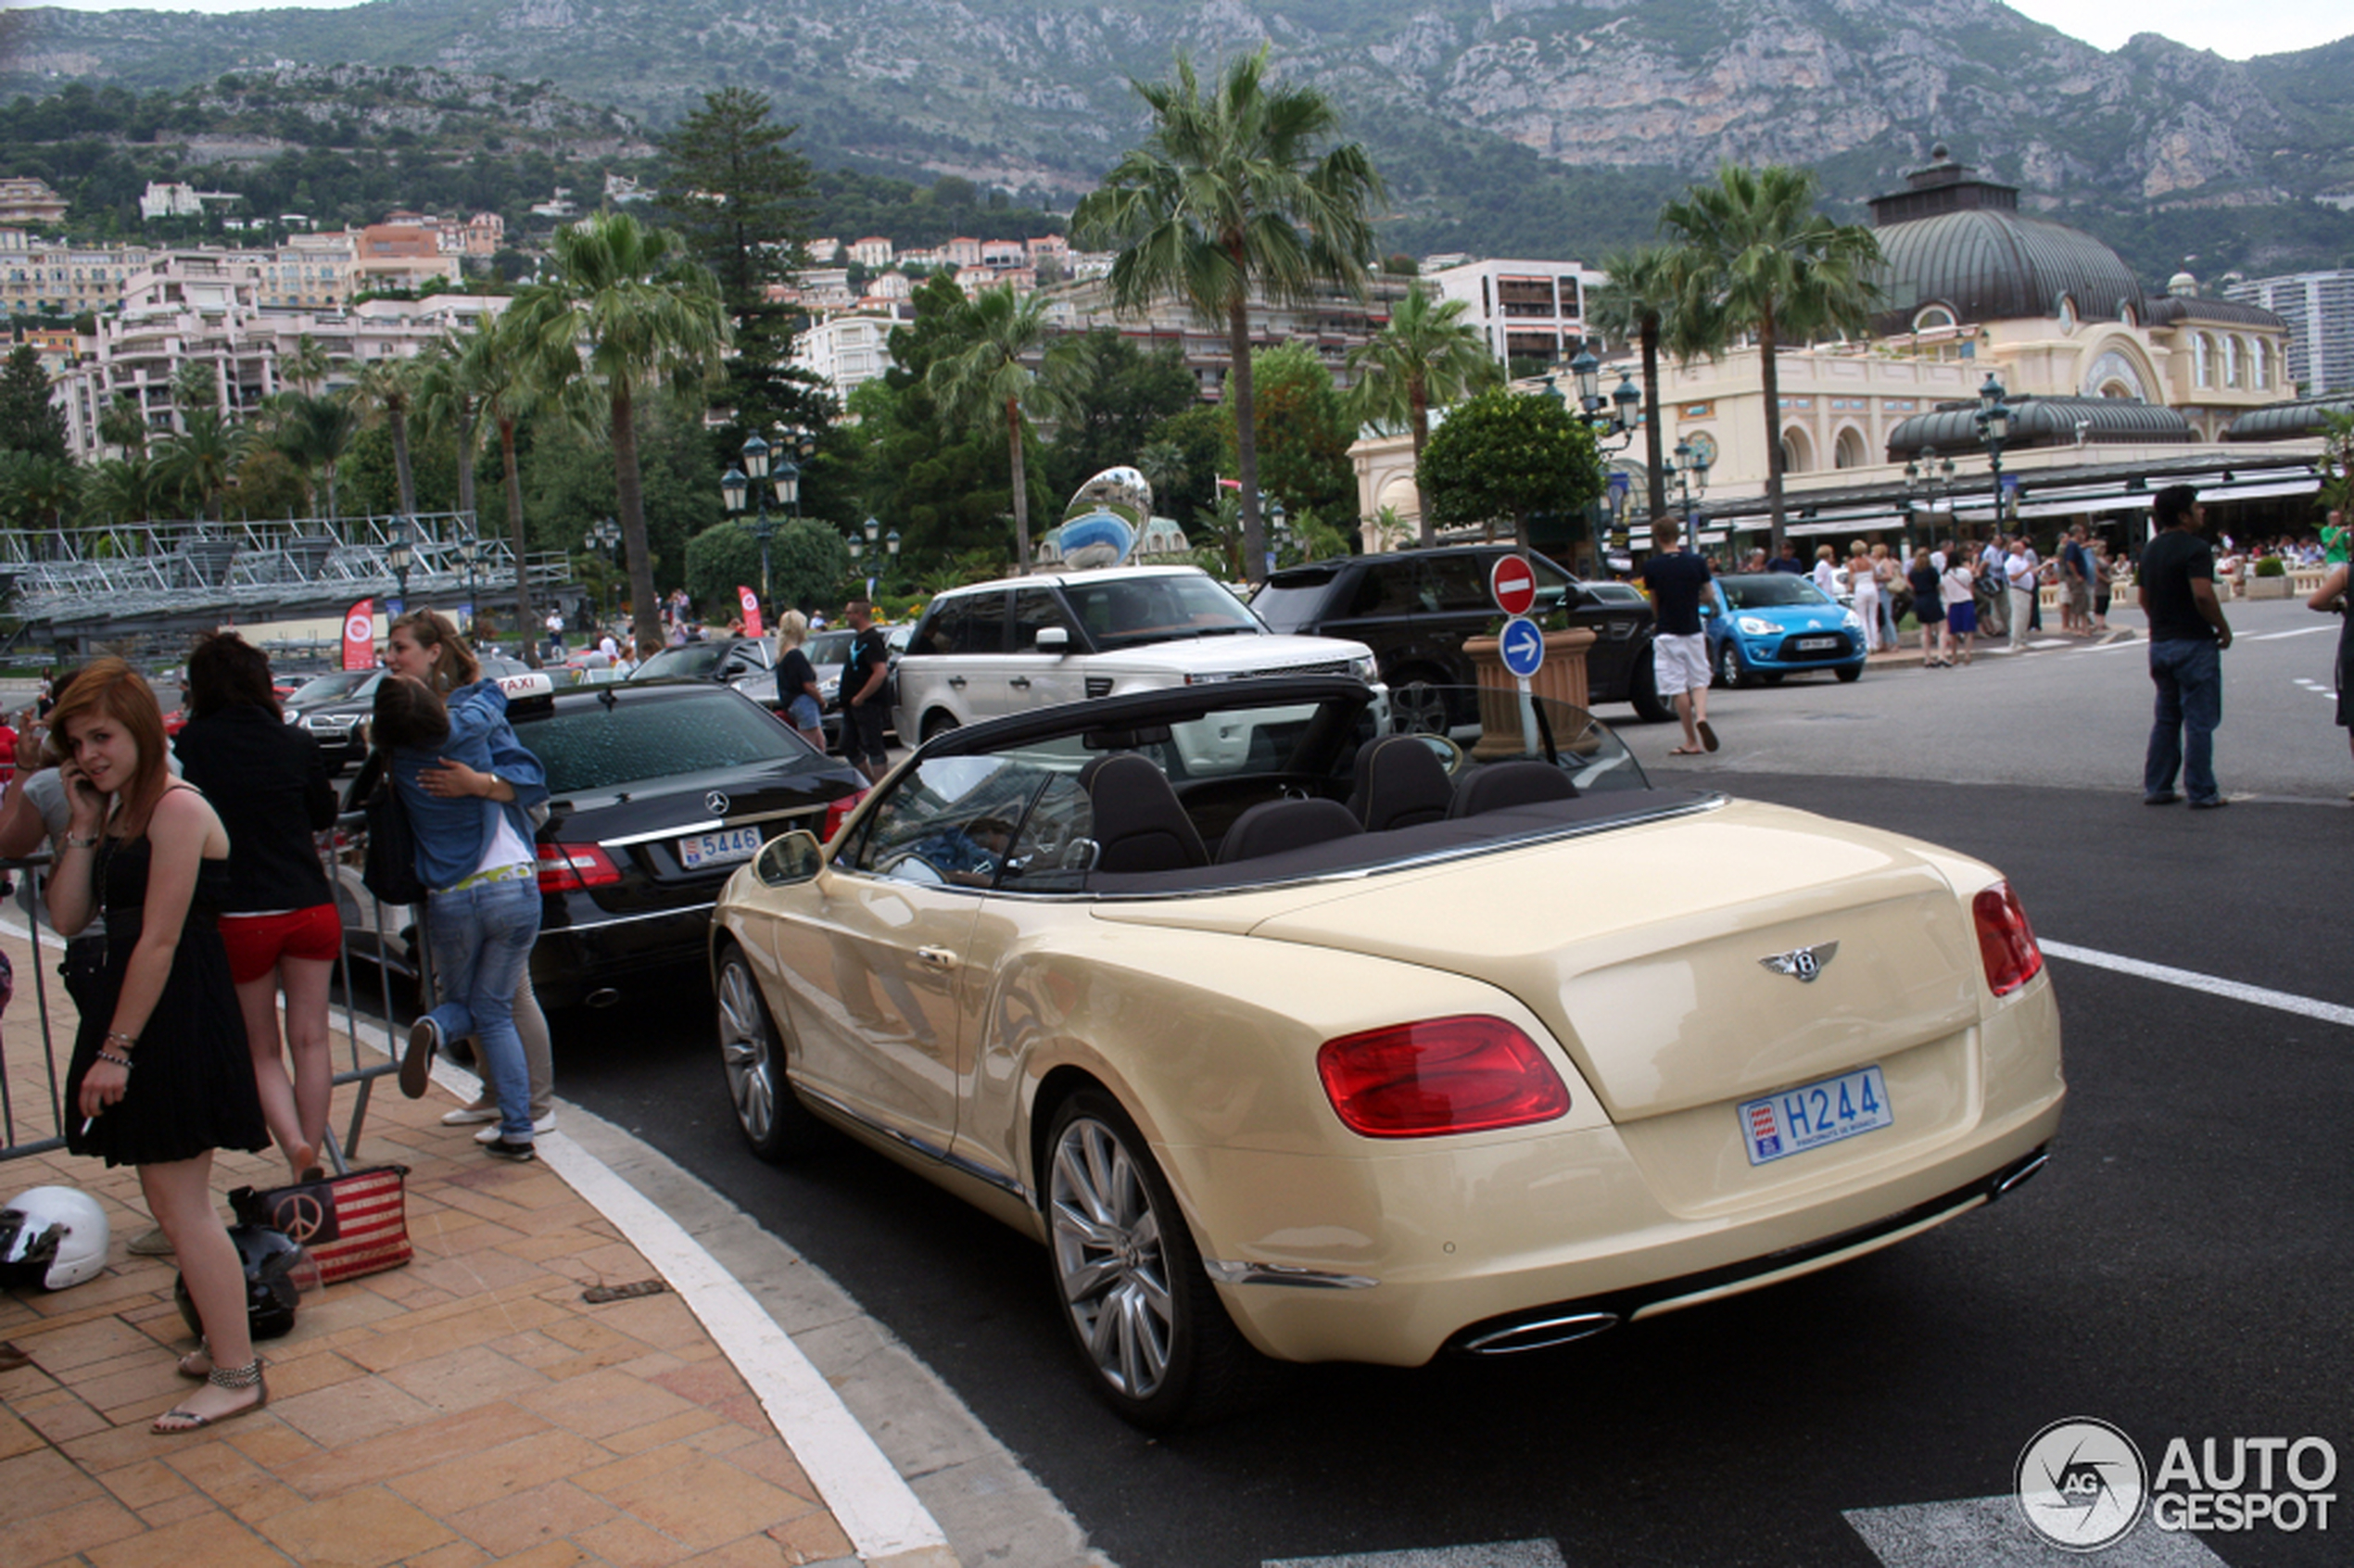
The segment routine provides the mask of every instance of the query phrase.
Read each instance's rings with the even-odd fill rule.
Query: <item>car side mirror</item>
[[[1035,651],[1058,657],[1068,654],[1069,648],[1069,636],[1067,628],[1058,626],[1043,627],[1036,634],[1033,646]]]
[[[753,863],[754,875],[764,885],[773,887],[793,886],[815,879],[822,865],[823,850],[815,835],[805,829],[793,829],[766,842]]]

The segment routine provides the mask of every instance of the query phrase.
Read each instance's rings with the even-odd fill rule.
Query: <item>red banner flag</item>
[[[757,638],[763,635],[763,622],[760,603],[757,596],[747,587],[740,585],[737,590],[741,615],[744,636]]]
[[[374,607],[372,599],[362,599],[347,611],[343,624],[343,651],[342,667],[347,671],[373,670],[376,666],[375,645],[373,634]]]

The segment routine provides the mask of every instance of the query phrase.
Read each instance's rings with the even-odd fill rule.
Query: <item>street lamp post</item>
[[[885,536],[884,542],[889,564],[885,581],[896,584],[896,564],[902,546],[902,538],[899,531],[894,528]]]
[[[1684,439],[1678,439],[1666,471],[1678,481],[1684,511],[1689,515],[1692,507],[1695,489],[1704,498],[1711,462],[1706,449]]]
[[[1949,494],[1955,474],[1955,466],[1952,459],[1937,460],[1933,447],[1922,446],[1914,461],[1907,462],[1905,473],[1908,496],[1917,495],[1926,504],[1919,509],[1933,517],[1940,500]]]
[[[475,601],[475,567],[479,558],[480,547],[478,537],[471,531],[459,541],[458,551],[465,571],[467,627],[469,639],[472,640],[476,615]]]
[[[1979,392],[1980,407],[1976,419],[1980,439],[1988,450],[1994,492],[1994,523],[1999,534],[2010,516],[2002,474],[2002,455],[2014,410],[2006,402],[2006,391],[1991,371]]]
[[[1287,512],[1279,499],[1270,503],[1267,514],[1269,523],[1267,562],[1267,569],[1271,574],[1276,567],[1282,544],[1288,542]]]
[[[616,617],[618,588],[617,577],[622,534],[615,520],[610,516],[588,527],[584,543],[601,550],[606,555],[613,571],[608,579],[609,620]]]
[[[397,586],[397,597],[400,612],[405,613],[409,607],[407,603],[407,584],[409,572],[415,557],[411,538],[412,520],[405,516],[396,516],[392,522],[388,542],[385,553],[386,562],[395,574]]]

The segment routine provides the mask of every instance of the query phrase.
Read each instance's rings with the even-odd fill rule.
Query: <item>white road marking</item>
[[[1558,1544],[1550,1538],[1520,1541],[1348,1555],[1262,1561],[1262,1568],[1567,1568]]]
[[[2161,983],[2170,984],[2232,1000],[2348,1027],[2354,1027],[2354,1008],[2322,1002],[2285,993],[2060,942],[2039,941],[2040,947],[2048,955]]]
[[[1886,1568],[2082,1568],[2090,1561],[2104,1568],[2228,1568],[2196,1536],[2158,1530],[2146,1518],[2125,1537],[2092,1557],[2054,1548],[2029,1530],[2013,1496],[1845,1511],[1842,1515]]]
[[[2340,629],[2336,625],[2322,625],[2303,627],[2288,631],[2255,635],[2243,638],[2235,637],[2234,641],[2247,641],[2276,640],[2303,637],[2322,632],[2337,633]]]

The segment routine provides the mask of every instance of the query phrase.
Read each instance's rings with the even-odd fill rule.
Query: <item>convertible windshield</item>
[[[1266,628],[1233,593],[1205,575],[1184,574],[1071,582],[1064,591],[1079,621],[1098,648],[1105,651],[1196,637],[1263,634]]]
[[[1737,611],[1768,608],[1817,607],[1832,602],[1808,579],[1795,575],[1775,574],[1728,576],[1717,579],[1730,608]]]

